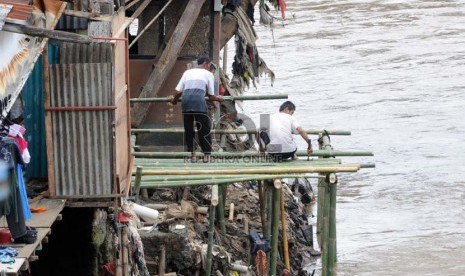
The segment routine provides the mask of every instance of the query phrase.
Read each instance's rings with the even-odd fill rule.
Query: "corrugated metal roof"
[[[7,5],[11,6],[11,11],[8,12],[7,19],[8,21],[22,24],[30,22],[32,19],[32,13],[33,7],[27,2],[21,1],[15,0],[17,1],[10,1],[0,0],[0,5]]]
[[[103,197],[111,195],[114,181],[113,148],[113,134],[114,110],[100,111],[52,112],[52,129],[56,195],[64,197],[70,196],[93,197]],[[112,68],[111,63],[84,63],[82,64],[59,64],[50,66],[51,102],[51,107],[88,106],[112,106]]]

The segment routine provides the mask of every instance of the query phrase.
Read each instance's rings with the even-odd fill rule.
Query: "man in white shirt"
[[[214,95],[214,75],[209,71],[211,63],[209,58],[205,56],[200,56],[197,61],[198,67],[185,71],[181,79],[175,89],[179,92],[172,98],[171,103],[175,106],[182,95],[182,107],[185,135],[185,142],[188,150],[192,154],[191,159],[195,161],[194,143],[195,137],[194,123],[198,130],[199,143],[204,155],[204,163],[209,161],[212,148],[211,145],[211,122],[206,111],[208,111],[205,96],[211,101],[223,101],[223,97]]]
[[[308,136],[304,130],[293,116],[296,108],[292,102],[286,101],[280,106],[279,113],[273,114],[270,118],[269,135],[270,141],[266,147],[267,152],[272,156],[275,161],[280,161],[295,157],[295,154],[297,150],[297,146],[293,138],[293,134],[299,134],[308,144],[307,152],[309,155],[313,152],[311,142]]]

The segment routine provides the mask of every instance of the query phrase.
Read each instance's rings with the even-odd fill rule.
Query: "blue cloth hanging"
[[[18,183],[21,201],[24,214],[24,217],[26,221],[32,218],[32,213],[31,213],[29,204],[25,185],[23,175],[22,165],[21,164],[17,164],[17,171]]]

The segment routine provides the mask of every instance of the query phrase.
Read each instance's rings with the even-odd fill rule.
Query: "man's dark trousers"
[[[199,143],[203,153],[206,154],[210,154],[212,150],[211,143],[211,121],[207,114],[208,113],[183,113],[183,117],[185,133],[185,141],[187,148],[187,152],[194,152],[195,147],[194,146],[195,136],[195,132],[194,123],[198,130]]]

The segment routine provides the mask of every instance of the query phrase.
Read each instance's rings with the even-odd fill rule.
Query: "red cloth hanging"
[[[286,15],[285,17],[286,5],[286,1],[284,0],[278,0],[278,4],[279,4],[282,16],[282,19],[285,19]]]

